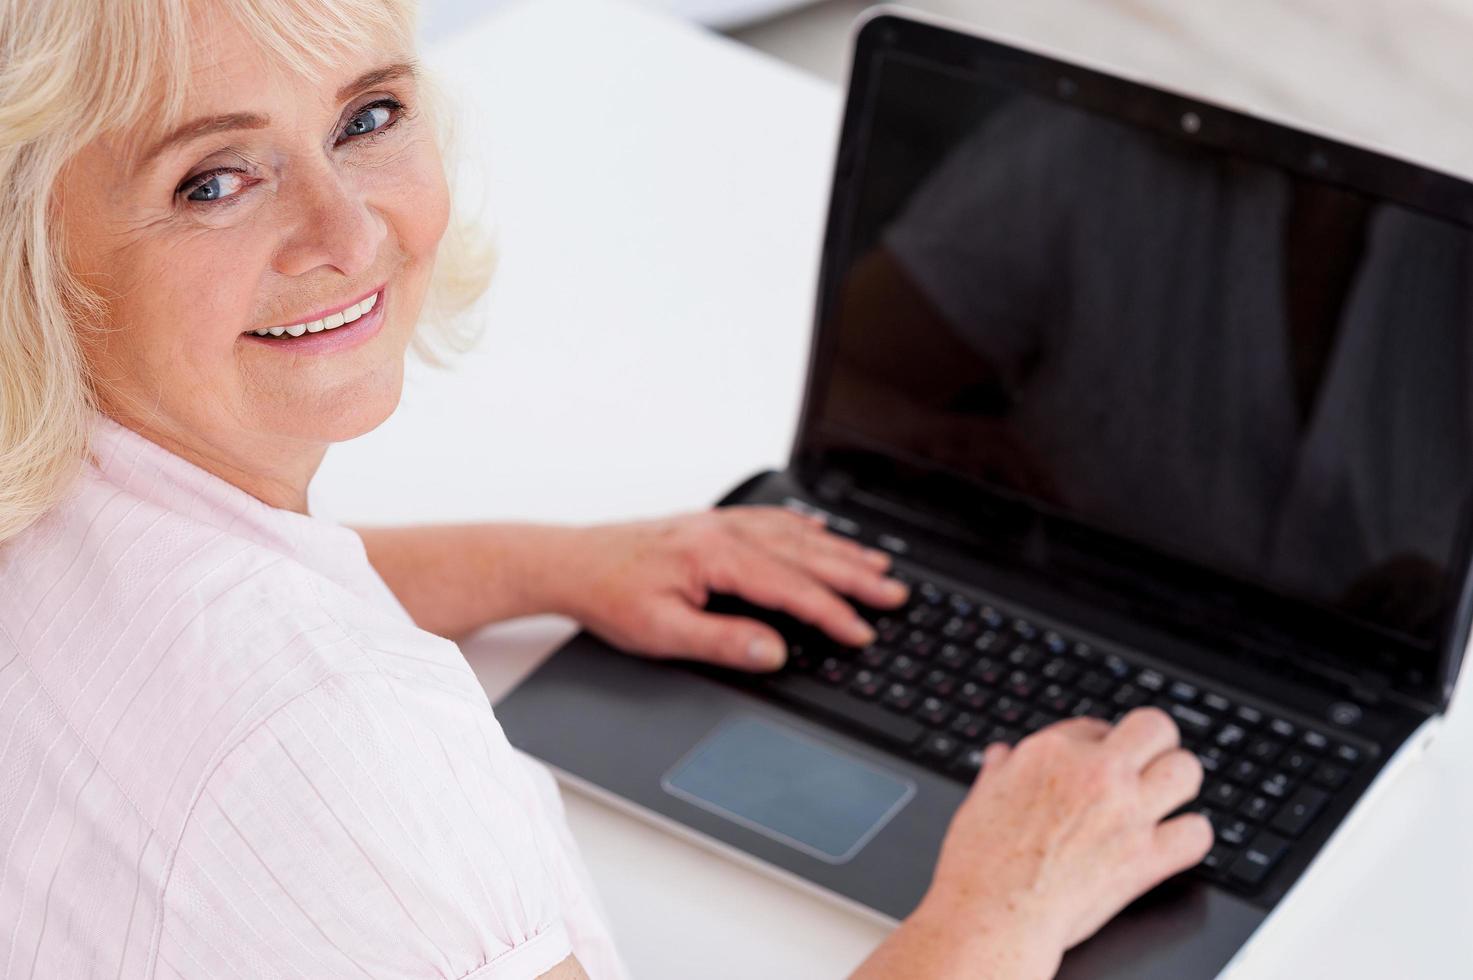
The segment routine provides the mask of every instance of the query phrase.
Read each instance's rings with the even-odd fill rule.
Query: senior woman
[[[547,610],[570,614],[631,652],[694,657],[752,671],[781,666],[782,642],[768,627],[702,610],[710,592],[736,593],[812,622],[845,644],[870,640],[850,602],[892,606],[905,598],[880,557],[787,513],[752,509],[605,528],[482,526],[355,531],[310,516],[306,489],[329,444],[367,432],[393,412],[426,300],[441,315],[467,303],[479,278],[448,227],[450,206],[408,0],[0,0],[0,751],[0,973],[16,977],[618,977],[624,974],[547,772],[510,747],[452,638],[496,620]],[[923,904],[859,970],[865,976],[1038,977],[1134,896],[1204,856],[1211,832],[1201,816],[1166,817],[1195,794],[1202,774],[1163,714],[1145,709],[1113,726],[1080,718],[987,754],[985,770],[958,813]]]

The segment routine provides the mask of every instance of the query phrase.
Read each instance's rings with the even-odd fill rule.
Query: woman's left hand
[[[905,602],[907,587],[886,575],[890,556],[827,531],[819,518],[802,516],[780,508],[747,506],[722,509],[654,521],[583,528],[572,532],[552,569],[559,578],[556,606],[617,647],[645,655],[700,660],[749,671],[780,668],[787,654],[783,639],[775,629],[748,618],[710,613],[704,609],[711,594],[728,594],[785,613],[814,626],[842,644],[861,646],[874,640],[874,631],[844,596],[875,608],[893,608]]]

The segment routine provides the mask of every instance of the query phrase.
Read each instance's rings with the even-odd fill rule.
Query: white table
[[[485,312],[490,322],[482,346],[446,373],[413,366],[401,410],[378,431],[332,451],[313,489],[317,512],[357,522],[523,518],[586,522],[704,507],[742,476],[785,460],[799,404],[840,93],[728,42],[650,12],[598,0],[538,0],[510,7],[429,57],[463,110],[458,135],[467,163],[460,196],[486,198],[504,257]],[[1458,711],[1429,755],[1354,833],[1352,859],[1333,864],[1264,939],[1274,977],[1473,976],[1473,711]],[[614,931],[637,978],[825,978],[847,974],[884,935],[877,925],[570,792],[568,812],[612,917]],[[534,620],[485,631],[463,647],[494,701],[570,632],[566,621]]]

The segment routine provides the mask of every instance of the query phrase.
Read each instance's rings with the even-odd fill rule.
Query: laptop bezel
[[[821,258],[819,284],[804,397],[789,462],[790,471],[808,488],[845,480],[845,463],[826,451],[820,431],[821,411],[834,338],[826,333],[850,259],[847,248],[879,58],[898,55],[930,63],[939,70],[977,74],[1007,85],[1031,80],[1030,91],[1057,98],[1058,80],[1068,79],[1073,102],[1131,123],[1180,134],[1188,114],[1194,118],[1193,137],[1213,146],[1355,189],[1473,228],[1473,185],[1447,174],[1326,136],[1055,56],[888,6],[871,11],[856,27],[846,101]],[[1404,662],[1405,652],[1379,631],[1366,630],[1328,611],[1201,570],[1218,584],[1239,590],[1249,614],[1271,621],[1286,643],[1326,668],[1338,666],[1357,674],[1368,697],[1390,689],[1429,712],[1446,709],[1461,664],[1473,615],[1473,522],[1470,518],[1458,534],[1449,563],[1450,602],[1427,676],[1413,679],[1386,666]],[[1319,652],[1327,648],[1350,650],[1334,665]],[[1421,647],[1414,655],[1427,659],[1430,651]],[[1180,572],[1180,560],[1163,564]],[[1012,78],[999,77],[1004,67],[1015,74]],[[1253,656],[1251,644],[1236,652]],[[1213,640],[1231,641],[1218,632]]]

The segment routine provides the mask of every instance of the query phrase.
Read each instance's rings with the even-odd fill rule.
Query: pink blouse
[[[536,977],[574,953],[593,979],[625,976],[547,770],[509,745],[480,686],[455,644],[418,629],[367,560],[361,538],[351,529],[267,505],[133,432],[98,417],[91,462],[65,504],[0,549],[0,977],[424,977],[510,980]]]

